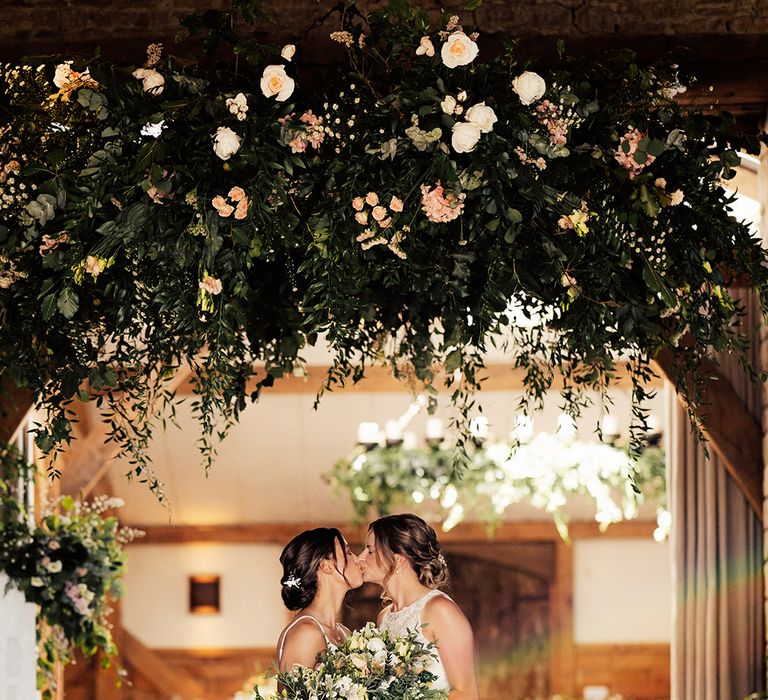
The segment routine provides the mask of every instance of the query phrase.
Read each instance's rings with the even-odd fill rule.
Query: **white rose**
[[[150,92],[155,95],[159,95],[163,92],[165,81],[164,77],[157,71],[152,69],[139,68],[132,73],[133,77],[142,80],[143,88],[144,92]]]
[[[443,112],[449,115],[452,115],[457,103],[455,98],[449,95],[441,102],[441,108]]]
[[[471,152],[479,140],[481,135],[480,127],[470,122],[459,122],[453,125],[451,145],[457,153],[462,153]]]
[[[671,193],[670,198],[670,206],[676,206],[680,204],[684,201],[684,195],[683,191],[679,189]]]
[[[30,582],[33,587],[42,587],[44,586],[44,582],[42,578],[38,577],[35,576],[30,579]]]
[[[217,156],[223,160],[227,160],[238,151],[241,145],[241,140],[237,133],[228,127],[219,127],[213,137],[214,141],[213,145],[213,149]]]
[[[523,104],[528,105],[542,97],[546,90],[546,84],[543,78],[535,72],[525,71],[513,80],[512,85],[513,90],[519,97]]]
[[[53,80],[54,85],[61,89],[72,80],[72,71],[71,67],[72,61],[67,61],[57,65],[55,69],[55,74]]]
[[[476,57],[479,51],[477,44],[462,32],[455,32],[449,36],[447,40],[443,45],[441,51],[441,57],[444,65],[449,68],[454,68],[461,65],[466,65],[472,62]]]
[[[49,563],[45,568],[51,573],[58,573],[62,571],[63,566],[61,560],[57,560]]]
[[[233,98],[228,98],[226,101],[226,105],[230,112],[235,115],[237,119],[241,121],[246,119],[248,108],[247,99],[243,93],[239,93]]]
[[[466,120],[471,123],[476,125],[482,133],[488,133],[493,130],[493,126],[498,120],[493,109],[485,105],[482,101],[468,109],[466,113]]]
[[[420,44],[416,51],[416,55],[425,55],[429,57],[434,56],[435,52],[434,46],[431,40],[428,36],[425,36],[420,39]]]
[[[386,646],[382,640],[378,638],[373,638],[368,641],[366,646],[367,650],[373,652],[374,654],[381,651],[386,651]]]
[[[270,65],[265,68],[261,79],[260,86],[263,94],[267,97],[275,97],[277,101],[284,101],[290,97],[294,90],[295,84],[294,80],[286,73],[284,66],[280,65]]]
[[[457,98],[459,102],[464,102],[467,98],[467,93],[464,89],[458,93]]]
[[[296,49],[295,45],[291,44],[286,44],[281,51],[281,56],[284,60],[291,61],[294,55],[295,55]]]

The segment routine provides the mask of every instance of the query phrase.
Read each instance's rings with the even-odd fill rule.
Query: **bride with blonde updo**
[[[395,637],[414,632],[425,642],[435,643],[438,656],[428,669],[437,677],[433,687],[449,691],[449,700],[478,700],[475,670],[475,656],[473,632],[468,620],[455,602],[439,589],[448,581],[448,568],[434,530],[420,517],[410,514],[385,516],[370,524],[364,550],[358,558],[365,581],[380,585],[383,590],[382,596],[387,604],[378,617],[377,624]]]

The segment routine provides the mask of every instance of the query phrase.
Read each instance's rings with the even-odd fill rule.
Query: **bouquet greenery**
[[[430,687],[436,677],[428,670],[431,659],[437,654],[432,644],[424,644],[415,632],[403,637],[393,637],[370,622],[363,629],[353,632],[340,646],[332,645],[318,656],[318,664],[313,668],[295,666],[291,670],[278,673],[276,677],[283,690],[270,697],[294,700],[446,700],[448,692]],[[257,686],[256,697],[261,698]]]
[[[0,568],[9,578],[7,586],[21,591],[27,601],[38,605],[38,634],[41,646],[38,662],[38,683],[45,697],[50,697],[54,684],[53,670],[56,662],[68,663],[73,660],[75,649],[88,656],[102,651],[105,662],[117,653],[108,620],[110,599],[122,595],[121,576],[124,570],[124,545],[138,535],[137,531],[120,527],[116,517],[104,513],[122,505],[121,499],[99,497],[90,502],[80,502],[66,496],[50,504],[37,524],[33,524],[26,506],[15,493],[16,482],[6,469],[0,471],[5,478],[0,479]],[[3,467],[13,460],[5,459]]]

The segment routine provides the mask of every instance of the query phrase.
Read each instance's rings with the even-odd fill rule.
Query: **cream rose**
[[[457,104],[456,100],[452,95],[447,95],[443,101],[440,104],[442,111],[446,114],[451,115],[453,114]]]
[[[684,195],[683,191],[679,189],[671,193],[670,198],[670,206],[676,206],[680,204],[684,201]]]
[[[523,104],[528,105],[542,97],[546,90],[546,84],[543,78],[535,72],[525,71],[513,80],[512,85],[513,90],[519,97]]]
[[[416,51],[416,55],[425,55],[428,57],[432,57],[435,53],[435,49],[433,44],[431,40],[428,36],[425,36],[420,39],[420,44]]]
[[[294,91],[295,83],[293,79],[287,74],[283,65],[270,65],[265,68],[260,82],[260,86],[263,94],[267,97],[275,97],[277,101],[284,101],[288,99]]]
[[[296,49],[295,45],[291,44],[286,44],[282,49],[280,54],[283,59],[287,61],[291,61],[294,55],[295,55]]]
[[[142,81],[142,85],[144,92],[149,92],[154,95],[158,95],[162,93],[164,89],[165,79],[158,71],[151,69],[139,68],[132,73],[132,76]]]
[[[449,36],[447,40],[443,45],[441,51],[442,62],[449,68],[453,68],[471,63],[476,57],[479,51],[477,44],[462,32],[455,32]]]
[[[403,204],[402,200],[395,196],[392,196],[389,206],[390,209],[395,212],[403,212]]]
[[[226,101],[226,105],[230,112],[235,115],[238,120],[242,121],[246,119],[248,108],[247,99],[243,93],[239,93],[233,98],[228,98]]]
[[[241,140],[238,134],[228,127],[219,127],[213,137],[213,150],[218,157],[223,160],[227,160],[238,151],[241,145]]]
[[[488,133],[493,130],[493,126],[498,120],[493,109],[485,105],[485,103],[481,102],[469,108],[466,113],[466,120],[479,128],[482,133]]]
[[[458,122],[453,127],[451,144],[454,150],[458,153],[464,153],[471,152],[475,147],[481,136],[481,132],[478,126],[470,122]]]

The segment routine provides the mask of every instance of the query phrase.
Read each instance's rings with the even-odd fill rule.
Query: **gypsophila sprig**
[[[414,631],[405,636],[393,637],[386,631],[379,630],[371,621],[360,630],[352,632],[341,645],[329,645],[328,649],[318,655],[317,665],[311,669],[296,665],[292,670],[277,673],[275,677],[283,690],[264,699],[313,700],[447,700],[448,692],[430,687],[436,678],[429,670],[431,660],[438,654],[433,644],[425,644]],[[262,698],[257,685],[255,690],[257,698]]]

